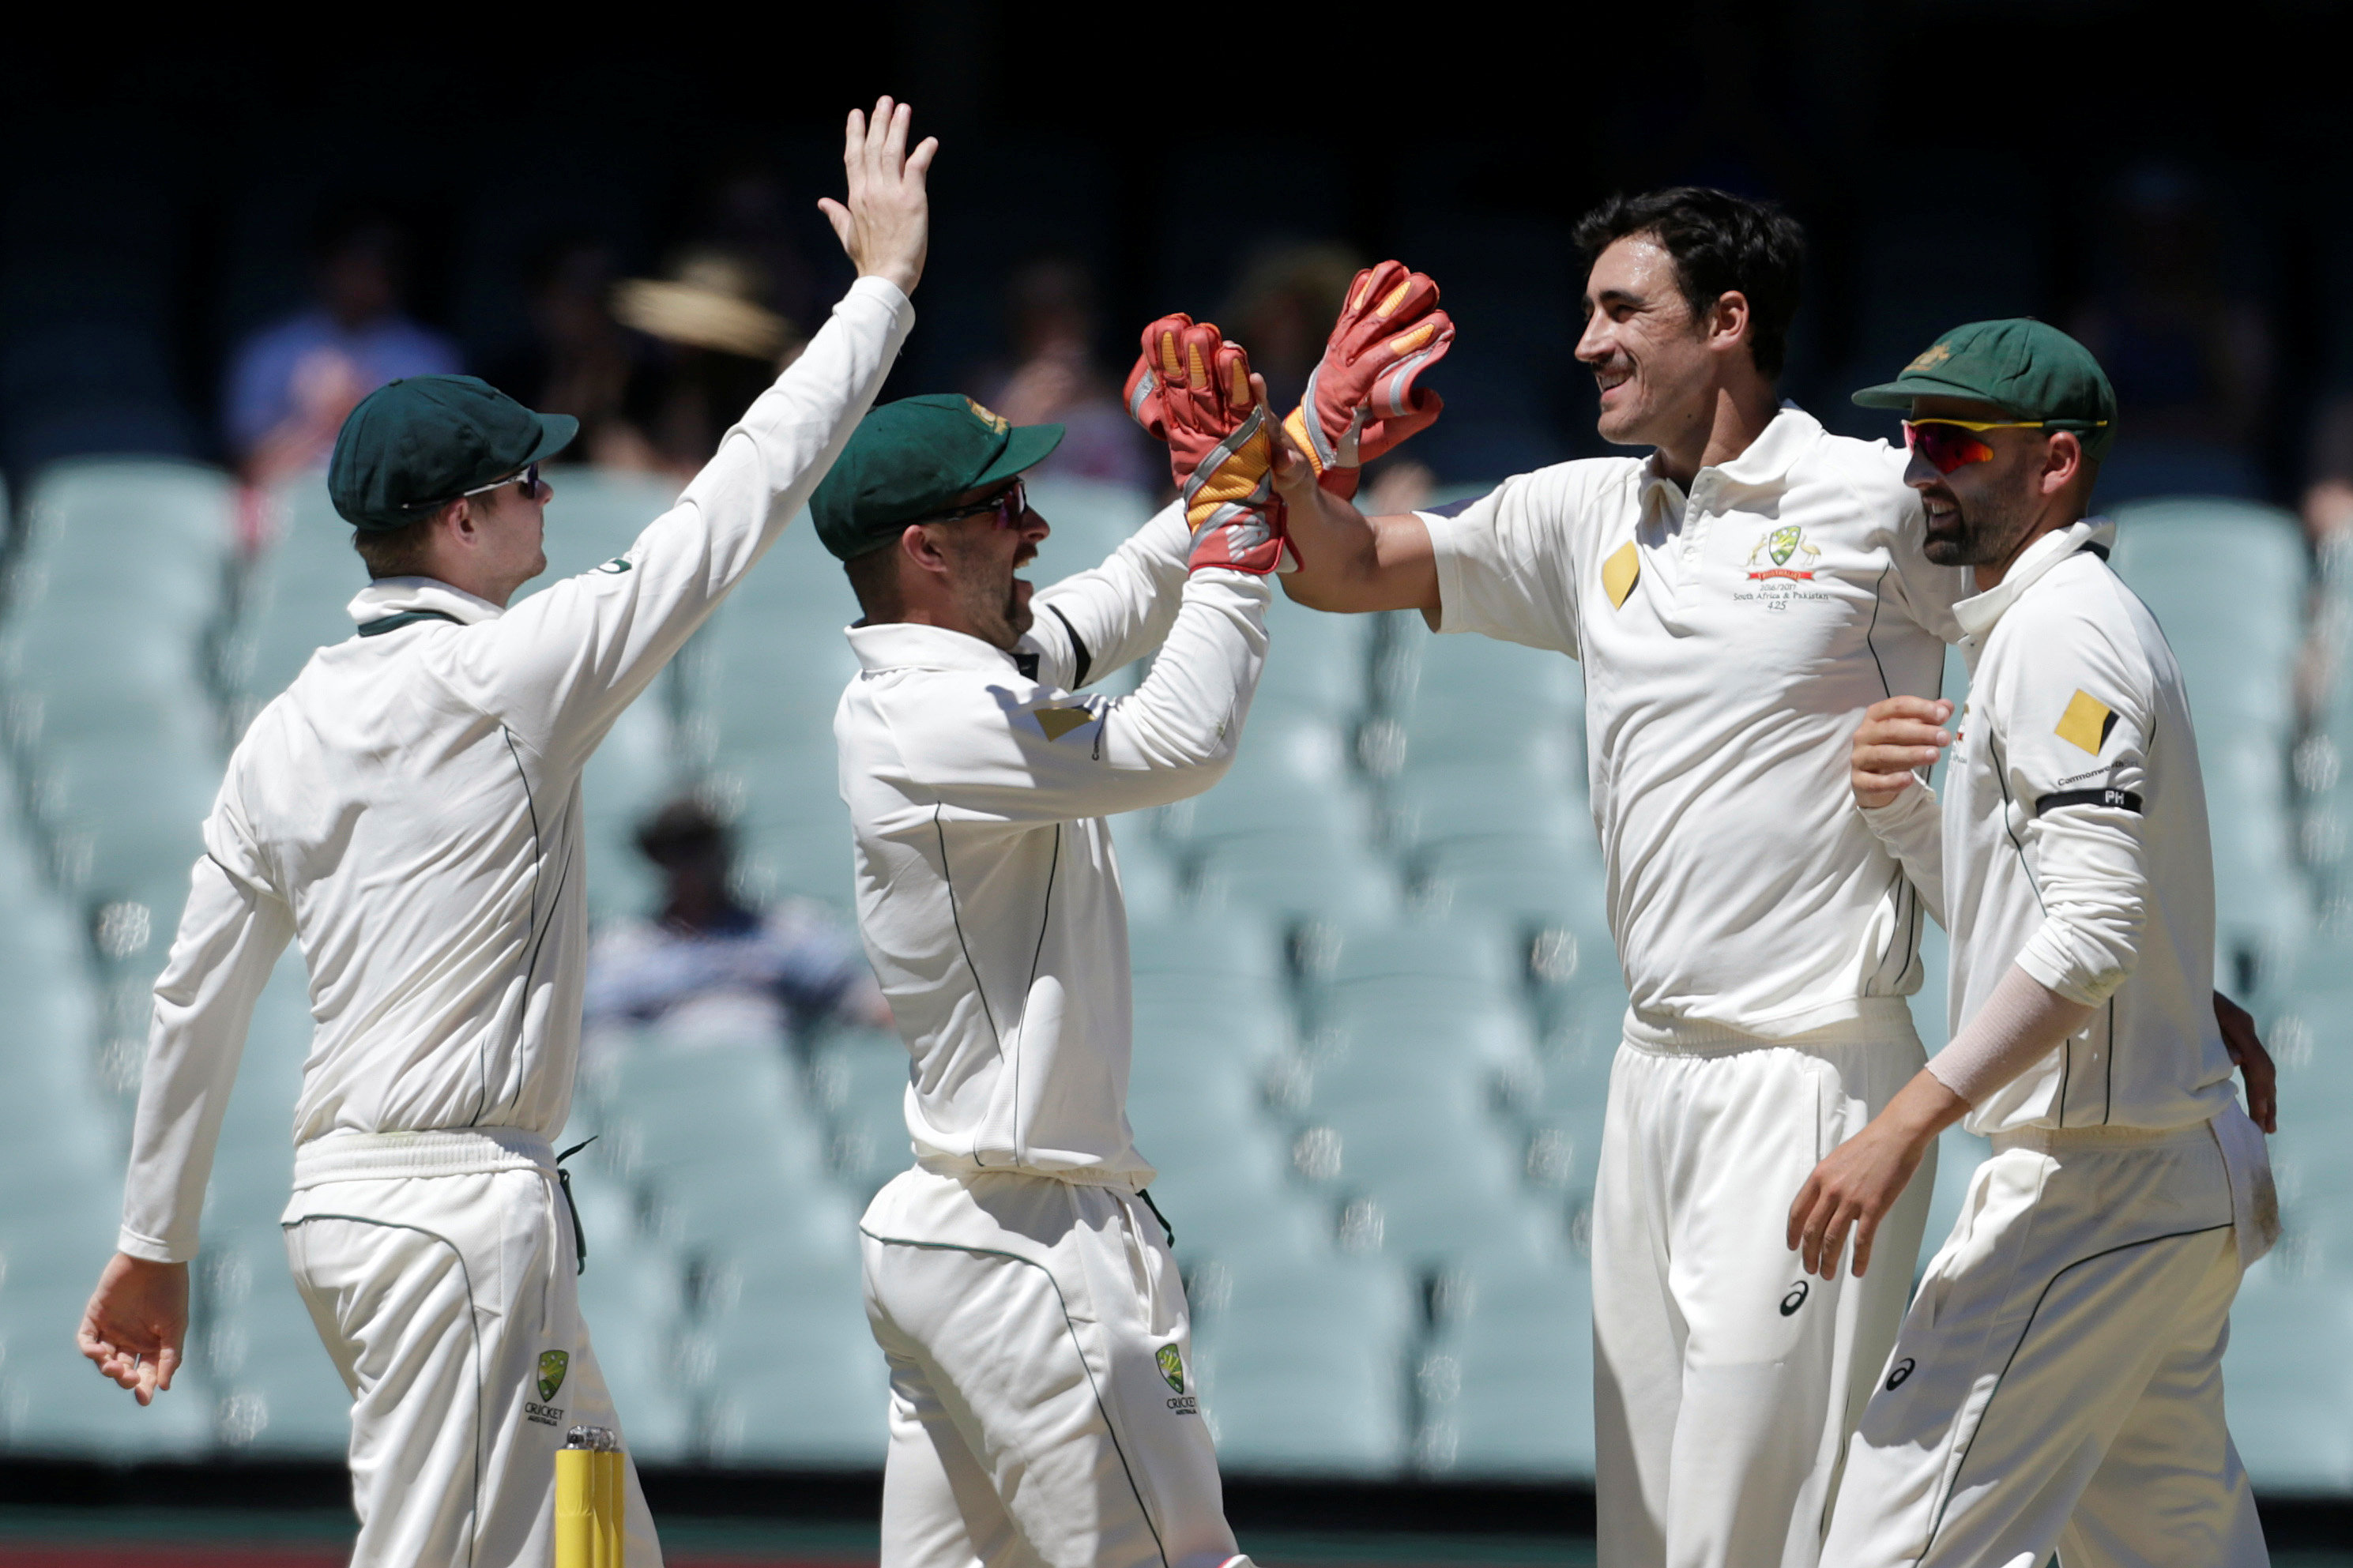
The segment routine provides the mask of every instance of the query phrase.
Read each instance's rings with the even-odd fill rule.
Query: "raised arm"
[[[1287,438],[1277,444],[1274,483],[1288,510],[1288,524],[1299,568],[1281,578],[1286,594],[1296,602],[1321,610],[1346,613],[1417,609],[1435,626],[1440,612],[1440,579],[1428,529],[1419,516],[1410,513],[1368,517],[1319,484],[1314,468]]]
[[[527,598],[503,616],[441,637],[442,673],[461,699],[502,720],[528,745],[561,762],[584,760],[610,725],[765,552],[827,472],[878,393],[913,321],[907,295],[920,276],[928,245],[926,174],[936,143],[929,140],[907,152],[908,109],[885,98],[871,119],[852,111],[845,142],[848,203],[821,203],[860,275],[805,352],[747,411],[671,510],[654,521],[619,559]]]

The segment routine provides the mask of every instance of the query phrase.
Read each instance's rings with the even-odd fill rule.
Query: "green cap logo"
[[[1920,354],[1906,365],[1903,374],[1919,374],[1930,371],[1952,358],[1952,351],[1947,343],[1940,342]]]
[[[1184,1391],[1184,1374],[1180,1352],[1175,1344],[1162,1346],[1156,1352],[1156,1360],[1160,1372],[1174,1391],[1181,1394]]]
[[[552,1401],[565,1381],[568,1370],[569,1353],[560,1349],[543,1352],[538,1360],[538,1374],[537,1384],[543,1402]]]

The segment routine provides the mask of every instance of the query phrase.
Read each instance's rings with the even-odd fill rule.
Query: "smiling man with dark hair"
[[[1883,1361],[1905,1301],[1903,1269],[1810,1283],[1782,1237],[1785,1189],[1888,1101],[1924,1060],[1905,999],[1918,984],[1919,901],[1894,858],[1839,803],[1852,725],[1868,704],[1898,692],[1934,698],[1967,574],[1923,555],[1921,503],[1903,483],[1904,453],[1832,435],[1775,392],[1800,282],[1802,232],[1777,208],[1717,191],[1683,188],[1606,202],[1577,230],[1589,258],[1577,357],[1599,383],[1600,436],[1650,455],[1571,462],[1510,479],[1477,500],[1432,511],[1367,518],[1313,483],[1303,459],[1278,467],[1303,570],[1282,580],[1295,600],[1337,611],[1419,609],[1435,630],[1481,633],[1584,660],[1592,807],[1604,849],[1609,916],[1632,999],[1613,1077],[1592,1210],[1599,1548],[1604,1568],[1806,1568],[1815,1561],[1841,1444]],[[1915,1177],[1885,1220],[1888,1249],[1917,1246],[1932,1183]]]

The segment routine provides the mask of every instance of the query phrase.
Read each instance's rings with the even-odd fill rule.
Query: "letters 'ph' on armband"
[[[2038,817],[2055,808],[2071,805],[2086,805],[2122,809],[2137,815],[2143,813],[2143,797],[2137,792],[2112,787],[2102,787],[2061,791],[2039,796],[2035,804],[2035,814]]]

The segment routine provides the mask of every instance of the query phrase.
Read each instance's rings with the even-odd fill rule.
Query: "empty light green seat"
[[[1588,1270],[1576,1261],[1492,1258],[1448,1281],[1448,1318],[1418,1370],[1423,1416],[1416,1445],[1416,1458],[1426,1473],[1460,1479],[1568,1480],[1591,1477],[1594,1462],[1591,1289]]]
[[[1409,1439],[1404,1373],[1417,1310],[1415,1286],[1403,1272],[1375,1259],[1310,1258],[1241,1258],[1197,1269],[1192,1286],[1195,1361],[1187,1393],[1197,1385],[1216,1435],[1221,1467],[1229,1472],[1374,1477],[1398,1473],[1408,1462]]]

